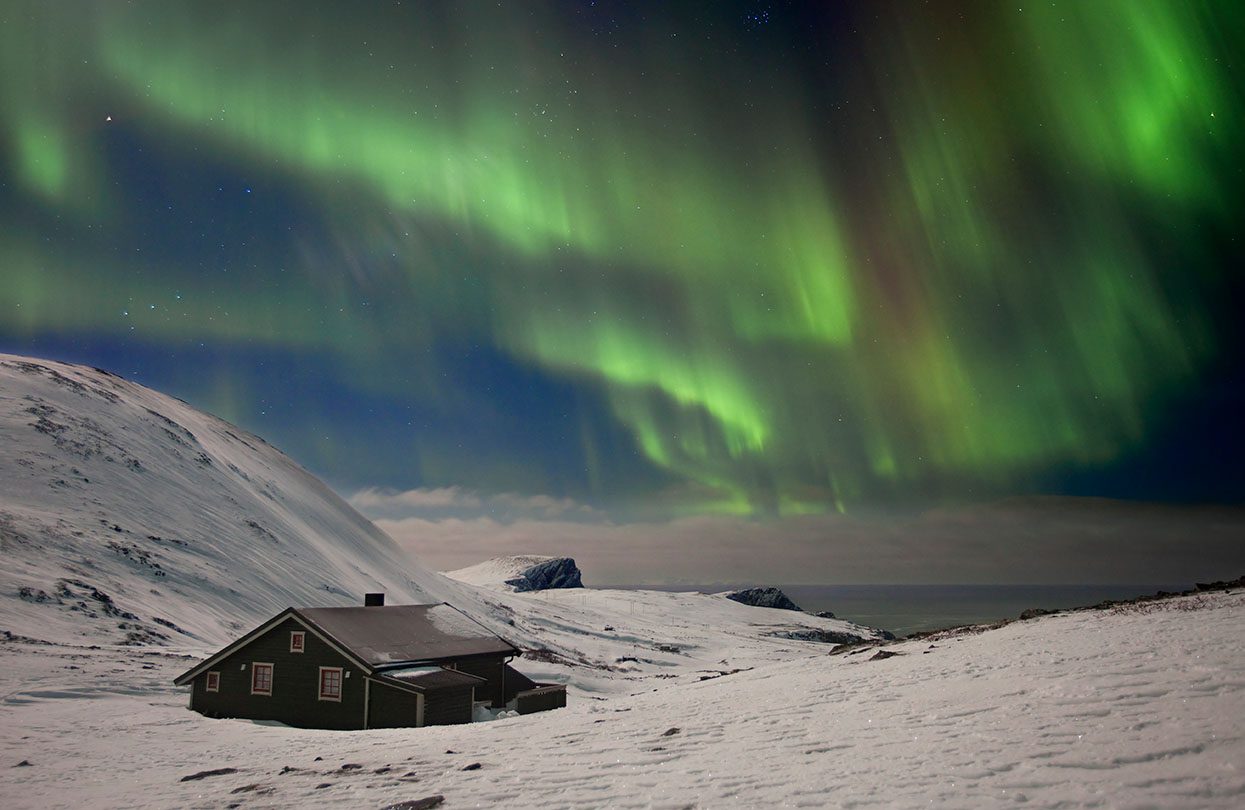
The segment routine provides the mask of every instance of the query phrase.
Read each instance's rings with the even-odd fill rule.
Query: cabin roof
[[[318,628],[371,667],[382,667],[393,664],[492,654],[517,655],[517,649],[451,605],[443,604],[369,607],[300,608],[295,611],[302,619]]]
[[[388,670],[383,672],[383,676],[416,686],[425,691],[436,691],[442,689],[464,686],[475,686],[481,683],[486,683],[487,679],[467,673],[433,666],[423,666]]]
[[[430,605],[309,608],[289,608],[185,672],[173,682],[182,686],[204,671],[271,630],[289,617],[294,619],[358,665],[373,673],[398,666],[483,655],[520,655],[519,650],[461,611],[445,603]]]

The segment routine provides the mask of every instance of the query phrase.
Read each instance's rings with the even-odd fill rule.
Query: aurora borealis
[[[9,1],[0,6],[0,207],[0,349],[94,363],[180,396],[264,435],[342,490],[463,491],[568,500],[616,520],[735,515],[752,521],[901,510],[1025,495],[1074,495],[1239,503],[1245,491],[1238,412],[1245,383],[1240,321],[1244,11],[1234,2],[727,4],[681,3],[57,3]]]

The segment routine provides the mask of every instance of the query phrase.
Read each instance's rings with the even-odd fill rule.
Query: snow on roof
[[[304,620],[314,625],[370,665],[377,666],[393,663],[435,660],[485,654],[514,654],[518,651],[511,645],[448,604],[373,607],[301,608],[296,611]]]
[[[461,686],[474,686],[487,680],[484,678],[467,673],[434,666],[419,666],[417,667],[402,667],[384,671],[383,675],[418,687],[424,690],[430,691]]]

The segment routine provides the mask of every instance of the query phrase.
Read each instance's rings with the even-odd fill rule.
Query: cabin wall
[[[306,631],[304,653],[290,652],[290,632],[306,629],[291,617],[211,668],[220,673],[220,692],[206,692],[207,672],[199,674],[192,683],[191,708],[211,717],[234,717],[261,720],[273,720],[300,727],[335,729],[357,729],[362,727],[364,700],[364,673],[310,631]],[[319,670],[321,666],[343,668],[341,702],[319,700]],[[273,663],[272,695],[251,695],[252,664],[256,662]]]
[[[473,703],[473,694],[479,687],[464,686],[435,690],[425,694],[424,725],[443,725],[468,723],[472,721]]]
[[[375,680],[370,683],[370,701],[368,719],[368,728],[397,728],[414,727],[418,725],[420,695],[392,687]]]
[[[504,685],[505,655],[460,659],[443,663],[461,672],[487,679],[487,684],[478,684],[475,688],[476,700],[489,700],[493,708],[500,708],[506,706],[506,698]]]
[[[508,664],[503,668],[504,678],[504,697],[507,705],[521,692],[537,688],[538,684]]]
[[[566,695],[565,686],[560,685],[545,685],[517,693],[515,700],[518,713],[522,715],[566,707]]]

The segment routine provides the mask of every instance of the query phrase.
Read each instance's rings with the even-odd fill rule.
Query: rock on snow
[[[775,587],[757,587],[722,594],[728,599],[752,606],[794,611],[803,610],[797,605],[779,589]]]

